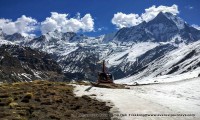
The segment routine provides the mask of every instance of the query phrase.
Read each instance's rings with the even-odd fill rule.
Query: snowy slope
[[[134,75],[123,79],[117,80],[114,82],[119,83],[127,83],[132,84],[136,81],[149,81],[154,82],[151,80],[158,80],[160,83],[162,80],[162,78],[170,78],[174,81],[178,80],[183,79],[198,77],[198,74],[200,74],[200,41],[198,41],[191,44],[184,46],[178,48],[168,53],[163,57],[160,59],[155,60],[148,64],[146,68],[147,69],[145,69]],[[164,81],[162,82],[166,82],[168,81]]]
[[[108,67],[118,65],[123,62],[135,62],[137,57],[138,57],[143,54],[149,50],[154,48],[160,44],[156,43],[148,42],[143,42],[141,43],[136,43],[129,47],[125,46],[123,47],[119,47],[115,49],[113,49],[113,51],[108,55],[106,57],[105,61],[107,61]]]
[[[200,113],[199,115],[200,108],[200,103],[199,105],[200,97],[200,93],[199,88],[200,82],[199,77],[195,79],[189,79],[181,82],[177,82],[161,84],[150,85],[140,86],[134,86],[129,89],[112,89],[92,87],[89,91],[84,91],[90,86],[84,86],[76,85],[74,92],[77,96],[88,95],[93,98],[103,101],[107,102],[107,105],[111,105],[113,107],[111,110],[115,117],[120,114],[125,115],[120,119],[125,120],[167,120],[200,120]],[[175,115],[180,114],[192,114],[196,116],[171,116],[173,117],[167,116],[148,116],[144,117],[145,115],[155,114],[171,114]],[[129,116],[129,114],[140,114],[144,115],[144,116]],[[92,95],[95,94],[96,96]]]
[[[0,39],[0,46],[6,44],[4,45],[9,45],[14,44],[14,43],[7,40],[4,40]]]

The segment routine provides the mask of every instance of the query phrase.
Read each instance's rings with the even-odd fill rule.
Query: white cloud
[[[96,30],[101,31],[103,30],[103,28],[99,28]]]
[[[118,27],[119,28],[127,27],[134,26],[140,23],[141,23],[141,16],[140,18],[138,14],[131,14],[133,13],[129,14],[125,14],[121,12],[117,12],[119,13],[114,14],[114,16],[112,20],[112,23]]]
[[[0,19],[0,28],[4,28],[2,27],[7,23],[12,21],[8,19]]]
[[[82,19],[81,17],[81,21],[83,24],[83,30],[86,31],[93,31],[94,27],[94,24],[92,16],[90,14],[86,14]]]
[[[106,27],[99,27],[97,30],[97,31],[108,30],[108,28]]]
[[[197,28],[195,29],[200,30],[200,26],[199,26],[195,24],[193,24],[192,27]]]
[[[188,6],[185,6],[185,8],[190,10],[194,9],[194,7],[190,5],[186,5]]]
[[[156,7],[154,4],[152,7],[145,9],[145,14],[144,12],[141,16],[143,20],[147,22],[153,19],[161,12],[165,13],[166,12],[172,13],[173,15],[177,15],[179,13],[178,8],[178,6],[174,4],[175,5],[170,6],[172,7],[166,6],[161,6],[163,5]]]
[[[194,8],[195,7],[191,6],[189,8],[190,10]]]
[[[158,13],[163,12],[163,13],[168,12],[172,13],[173,15],[177,15],[179,13],[178,8],[178,6],[174,4],[175,5],[169,6],[163,6],[163,5],[156,7],[154,4],[152,7],[145,9],[145,13],[143,13],[140,15],[132,13],[131,14],[127,14],[119,12],[113,15],[115,16],[112,19],[112,23],[118,27],[116,28],[120,28],[133,26],[137,25],[144,21],[148,22],[149,21],[155,18],[158,14]]]
[[[68,18],[68,14],[60,14],[56,12],[51,12],[51,17],[46,18],[46,20],[41,23],[41,30],[44,35],[45,33],[57,30],[60,32],[79,32],[77,31],[89,32],[94,30],[94,21],[91,15],[90,14],[86,14],[85,16],[81,18],[79,13],[78,12],[76,18]]]
[[[27,16],[23,15],[15,21],[13,21],[9,19],[0,19],[0,30],[1,28],[3,32],[9,35],[16,33],[20,33],[25,36],[29,35],[33,35],[35,34],[31,34],[40,26],[37,25],[41,24],[40,28],[42,32],[42,33],[46,33],[52,31],[58,30],[60,32],[76,32],[80,31],[85,32],[89,32],[94,30],[94,21],[91,15],[89,14],[87,14],[81,18],[80,15],[80,13],[77,13],[76,17],[72,18],[68,18],[68,14],[60,14],[56,12],[51,12],[51,16],[46,18],[46,20],[40,23],[36,20],[30,17],[25,17]]]
[[[30,17],[25,17],[27,16],[23,15],[22,16],[15,21],[14,21],[7,19],[0,19],[0,27],[3,31],[5,33],[9,35],[16,33],[20,33],[25,36],[27,35],[35,30],[36,30],[37,26],[37,21],[34,19]]]

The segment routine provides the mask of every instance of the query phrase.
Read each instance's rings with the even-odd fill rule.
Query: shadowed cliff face
[[[8,82],[27,81],[31,81],[37,79],[50,79],[55,78],[55,80],[62,80],[62,74],[61,70],[59,66],[56,62],[52,60],[48,54],[36,50],[32,50],[31,48],[26,47],[22,47],[10,45],[4,45],[0,47],[0,81],[3,82]]]

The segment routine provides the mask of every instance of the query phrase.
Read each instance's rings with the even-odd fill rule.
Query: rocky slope
[[[53,60],[52,60],[48,54],[35,50],[32,49],[28,47],[21,47],[14,45],[4,45],[0,46],[0,81],[3,82],[9,82],[26,81],[30,81],[38,79],[47,79],[52,80],[52,79],[60,81],[63,80],[63,77],[61,69],[57,63]]]

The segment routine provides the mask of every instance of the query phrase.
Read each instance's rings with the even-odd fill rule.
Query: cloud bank
[[[16,33],[20,33],[25,36],[36,30],[37,26],[37,20],[34,19],[30,17],[25,17],[27,16],[23,15],[22,16],[15,21],[14,21],[7,19],[0,19],[0,27],[4,33],[8,34],[9,35]]]
[[[134,13],[128,14],[123,13],[119,12],[115,14],[114,15],[114,16],[111,21],[113,25],[114,24],[119,30],[119,28],[128,27],[134,26],[139,24],[143,22],[144,21],[148,22],[149,21],[155,18],[158,14],[158,13],[163,12],[163,13],[168,12],[172,13],[173,15],[177,15],[179,13],[178,6],[174,4],[175,5],[169,6],[163,6],[163,5],[156,7],[154,4],[152,7],[145,9],[145,12],[140,15]]]
[[[20,33],[24,36],[31,35],[29,34],[33,35],[33,33],[37,30],[41,30],[42,34],[46,34],[45,33],[57,30],[60,32],[80,32],[78,31],[86,32],[90,32],[94,30],[94,21],[91,15],[89,14],[84,15],[81,19],[80,13],[77,13],[76,17],[72,18],[67,17],[70,15],[66,14],[60,14],[56,12],[51,12],[51,16],[46,18],[44,21],[40,22],[37,21],[37,20],[30,17],[25,17],[27,16],[23,15],[15,21],[13,21],[9,19],[3,19],[5,18],[0,19],[0,30],[1,28],[3,32],[8,35],[11,35],[15,33]]]
[[[68,18],[68,14],[60,14],[56,12],[51,12],[51,17],[47,17],[46,20],[41,23],[41,30],[44,35],[45,33],[57,30],[60,32],[79,32],[77,31],[89,32],[94,30],[94,21],[91,15],[90,14],[86,14],[85,16],[81,18],[80,15],[81,14],[77,14],[76,18]]]

